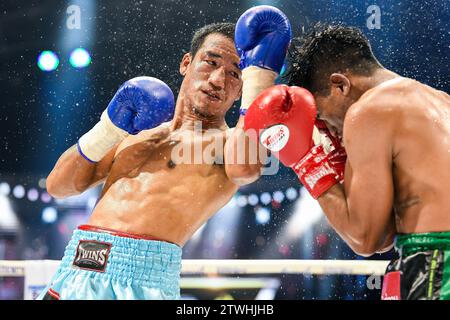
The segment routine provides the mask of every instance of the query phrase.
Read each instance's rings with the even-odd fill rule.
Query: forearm
[[[340,236],[355,252],[359,252],[362,244],[360,239],[361,239],[360,231],[357,222],[351,216],[349,212],[345,195],[344,189],[341,184],[336,184],[323,194],[317,199],[328,220],[329,223]]]
[[[265,163],[267,163],[268,157],[267,151],[263,148],[259,147],[255,139],[250,139],[244,130],[244,117],[241,116],[236,126],[227,140],[225,147],[225,161],[226,171],[229,178],[238,184],[248,184],[258,179],[261,174],[261,171]]]
[[[375,236],[371,229],[373,228],[370,224],[369,219],[362,216],[356,213],[352,213],[349,209],[343,185],[336,184],[318,198],[319,203],[325,214],[330,224],[345,242],[358,254],[364,256],[369,256],[379,251],[386,250],[392,243],[394,233],[391,227],[386,227],[385,236],[381,237]]]
[[[79,194],[103,178],[98,176],[98,167],[103,164],[89,162],[78,152],[76,144],[61,155],[54,167],[50,173],[46,180],[46,187],[49,194],[56,198],[62,198]]]

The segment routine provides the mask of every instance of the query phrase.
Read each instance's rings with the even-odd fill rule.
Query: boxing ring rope
[[[207,275],[230,274],[238,275],[251,274],[298,274],[321,275],[383,275],[389,261],[379,260],[311,260],[277,259],[264,260],[226,259],[222,260],[200,259],[187,259],[182,261],[182,275],[198,274]],[[56,268],[60,261],[56,260],[0,260],[0,277],[20,277],[25,276],[25,269],[26,265],[44,263],[48,264]]]
[[[231,259],[218,260],[206,259],[184,259],[182,263],[180,285],[181,289],[206,289],[210,290],[221,289],[255,288],[260,289],[255,299],[268,300],[273,299],[277,290],[281,283],[276,274],[334,275],[356,275],[379,276],[383,275],[389,261],[375,260],[310,260],[276,259],[247,260]],[[35,299],[50,281],[59,266],[60,260],[0,260],[0,277],[24,277],[24,299],[28,300]],[[252,277],[239,277],[242,275],[249,275]]]

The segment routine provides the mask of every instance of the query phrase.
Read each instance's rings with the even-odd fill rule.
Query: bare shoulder
[[[413,79],[403,77],[399,77],[385,82],[366,92],[362,95],[359,101],[369,104],[377,104],[389,107],[402,107],[411,105],[411,100],[415,100],[414,97],[425,91],[436,90],[428,86]]]
[[[157,138],[161,138],[169,136],[172,130],[171,126],[171,122],[165,122],[157,126],[157,127],[139,132],[135,137],[140,141],[145,140]]]
[[[397,82],[389,85],[380,85],[364,93],[357,102],[350,106],[346,114],[344,121],[344,143],[351,135],[356,134],[365,133],[377,136],[387,135],[392,133],[403,114],[404,107],[407,103],[408,99],[408,94],[413,91],[413,87],[418,83],[413,80],[403,78]]]
[[[393,115],[401,110],[402,106],[409,105],[409,96],[417,92],[423,84],[408,78],[399,77],[381,84],[365,92],[356,103],[351,106],[348,111],[348,115],[357,116],[380,117]]]
[[[350,129],[356,129],[361,127],[365,127],[365,129],[370,129],[370,127],[374,127],[382,123],[386,125],[392,121],[398,112],[398,104],[391,100],[387,99],[386,100],[380,96],[377,98],[374,96],[369,99],[365,98],[358,101],[350,106],[345,116],[344,123],[344,133]]]
[[[121,151],[126,148],[137,143],[148,140],[161,140],[168,137],[171,133],[171,129],[170,122],[165,122],[160,125],[154,128],[140,131],[137,135],[130,135],[121,142],[118,147],[115,154],[116,156]]]

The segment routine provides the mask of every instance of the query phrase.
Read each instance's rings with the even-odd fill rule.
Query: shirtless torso
[[[381,85],[371,90],[361,97],[359,103],[371,104],[371,100],[376,100],[379,105],[385,100],[393,121],[385,123],[392,124],[395,130],[392,139],[392,173],[394,185],[394,210],[396,221],[396,228],[398,233],[415,233],[450,230],[450,204],[448,192],[450,188],[450,95],[410,79],[402,78],[391,84]]]
[[[229,129],[225,121],[225,114],[240,97],[242,86],[241,72],[239,68],[239,60],[233,40],[216,32],[207,36],[195,54],[185,54],[180,65],[180,72],[184,77],[177,100],[174,119],[152,129],[142,131],[135,135],[129,135],[108,152],[99,162],[91,163],[81,156],[74,145],[61,156],[47,180],[47,190],[55,197],[62,198],[80,193],[97,184],[105,183],[100,197],[88,222],[90,225],[163,240],[183,246],[193,233],[217,211],[229,201],[240,185],[254,182],[260,175],[261,164],[234,164],[233,159],[236,153],[237,141],[248,140],[242,130]],[[243,128],[243,122],[241,118],[235,128]]]
[[[344,189],[337,186],[332,187],[319,201],[329,220],[338,232],[354,250],[361,254],[371,254],[377,251],[383,252],[391,247],[396,234],[403,234],[446,231],[450,230],[450,203],[447,198],[450,185],[450,97],[445,93],[411,79],[403,78],[383,68],[379,74],[370,79],[378,79],[379,83],[366,90],[347,110],[341,129],[336,125],[337,134],[343,135],[343,141],[348,155],[345,172]]]
[[[219,209],[228,202],[239,187],[228,179],[223,163],[223,148],[215,151],[215,146],[225,145],[226,130],[212,134],[202,134],[193,130],[171,129],[169,125],[165,124],[155,129],[144,131],[137,135],[128,137],[117,148],[111,170],[104,187],[101,198],[96,206],[88,223],[125,232],[143,235],[150,235],[157,238],[183,245],[197,229]],[[179,150],[191,150],[192,160],[194,160],[194,150],[208,150],[217,159],[215,164],[206,162],[194,164],[190,163],[177,163],[177,159],[171,159],[175,147]],[[217,138],[223,142],[217,142]]]

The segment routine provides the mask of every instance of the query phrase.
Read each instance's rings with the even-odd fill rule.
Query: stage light
[[[279,203],[283,202],[283,201],[285,197],[284,193],[281,191],[275,191],[273,195],[274,202],[275,201]]]
[[[259,201],[259,197],[257,195],[253,194],[251,194],[250,196],[249,194],[248,201],[249,205],[253,206],[257,205]]]
[[[52,223],[56,221],[58,216],[58,212],[57,212],[56,208],[52,207],[47,207],[43,209],[41,218],[44,223]]]
[[[75,68],[83,68],[88,66],[91,62],[91,57],[89,53],[85,49],[81,48],[76,48],[78,49],[73,50],[71,54],[70,55],[69,61],[71,65]]]
[[[31,201],[36,201],[39,197],[39,192],[34,188],[32,188],[28,191],[27,196],[28,200]]]
[[[54,52],[45,50],[47,51],[40,52],[42,53],[38,56],[38,60],[37,64],[39,68],[43,71],[47,71],[47,72],[55,70],[58,66],[59,64],[59,59],[57,55]]]
[[[41,201],[45,203],[47,203],[51,202],[52,198],[47,192],[43,192],[41,195]]]
[[[46,180],[45,178],[41,178],[40,180],[39,178],[38,185],[41,189],[46,189]]]
[[[237,197],[237,205],[240,207],[244,207],[248,204],[247,199],[247,197],[242,195],[241,195]]]
[[[24,197],[25,193],[25,189],[22,185],[19,185],[15,186],[13,190],[13,194],[16,198],[20,199]]]
[[[272,198],[270,194],[271,193],[265,192],[261,194],[260,199],[262,204],[266,205],[269,204],[272,200]]]
[[[296,189],[291,187],[286,190],[286,195],[287,199],[291,200],[291,201],[296,199],[298,195],[297,191]]]
[[[1,183],[0,184],[0,195],[8,196],[10,192],[10,186],[7,182],[3,182]]]
[[[17,231],[19,227],[19,221],[16,214],[13,209],[10,202],[9,198],[1,194],[0,195],[0,230],[5,231]]]
[[[255,209],[255,214],[256,222],[259,224],[265,224],[269,222],[270,220],[270,210],[264,207],[260,207]]]
[[[299,239],[306,231],[311,229],[316,223],[318,223],[323,216],[323,212],[320,206],[316,200],[310,195],[306,188],[302,188],[299,195],[299,199],[296,203],[295,207],[284,232],[285,238],[282,240],[288,242],[294,239]]]

